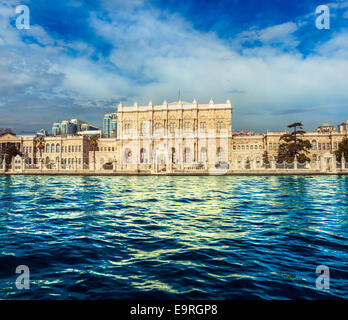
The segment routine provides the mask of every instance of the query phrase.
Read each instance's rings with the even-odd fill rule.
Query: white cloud
[[[140,10],[141,1],[122,3],[122,10],[117,10],[118,2],[102,2],[109,10],[107,19],[91,14],[90,24],[100,38],[112,44],[113,48],[109,57],[102,57],[97,61],[89,58],[96,52],[93,46],[84,42],[70,42],[52,39],[43,28],[36,26],[26,32],[46,47],[33,44],[29,45],[22,43],[18,30],[0,23],[0,43],[6,43],[0,50],[0,79],[2,92],[14,92],[50,99],[69,99],[76,104],[89,106],[122,97],[128,97],[124,103],[132,104],[135,99],[145,104],[150,100],[160,104],[164,99],[175,100],[179,88],[185,101],[196,97],[200,103],[208,102],[211,96],[218,103],[230,98],[242,120],[236,127],[248,124],[265,129],[281,125],[272,114],[285,112],[290,109],[315,109],[319,106],[330,105],[341,106],[348,101],[346,76],[348,72],[348,36],[343,33],[335,35],[330,41],[316,48],[317,53],[304,58],[296,47],[298,43],[295,33],[299,27],[297,23],[289,22],[263,29],[254,28],[240,34],[230,41],[221,40],[213,33],[203,33],[193,29],[192,25],[178,15],[166,13],[152,8]],[[245,41],[260,41],[262,45],[246,49],[242,45]],[[76,57],[66,54],[72,47],[81,54]],[[253,112],[261,114],[263,118],[251,116],[246,120],[244,115]],[[317,118],[319,123],[320,116],[312,113],[307,121]],[[288,121],[289,115],[282,119]]]

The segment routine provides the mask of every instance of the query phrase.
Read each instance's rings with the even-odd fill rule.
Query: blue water
[[[348,298],[348,177],[338,176],[243,177],[238,176],[178,177],[95,177],[73,176],[0,176],[0,299],[171,299],[245,299],[249,298],[282,299],[319,299]],[[30,290],[17,290],[15,283],[17,276],[15,270],[18,265],[28,265],[30,272]],[[330,270],[330,289],[316,290],[315,280],[319,276],[315,272],[317,265],[327,265]]]

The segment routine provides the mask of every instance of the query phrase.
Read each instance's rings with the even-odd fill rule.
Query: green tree
[[[293,162],[296,156],[299,162],[305,162],[310,160],[306,155],[311,148],[311,144],[309,140],[301,139],[306,132],[302,129],[303,125],[299,122],[295,122],[295,123],[288,125],[288,128],[293,129],[293,132],[285,134],[281,136],[280,141],[284,141],[279,147],[277,159],[278,163],[287,162]]]
[[[8,167],[11,163],[13,158],[18,155],[22,155],[22,153],[17,148],[14,144],[9,144],[3,149],[2,156],[6,158],[5,166],[7,171]]]
[[[336,159],[340,162],[343,154],[345,161],[348,161],[348,137],[344,137],[342,141],[340,142],[338,146],[338,150],[335,151]]]
[[[265,165],[269,165],[270,162],[269,161],[268,152],[266,151],[264,151],[263,156],[263,164]]]
[[[89,137],[89,141],[92,147],[93,151],[93,155],[94,167],[94,171],[95,169],[95,152],[97,148],[98,144],[99,137],[97,135],[93,135]]]

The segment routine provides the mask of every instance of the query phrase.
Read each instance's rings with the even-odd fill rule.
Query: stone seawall
[[[54,175],[87,176],[161,176],[224,176],[228,175],[259,176],[270,176],[275,175],[279,176],[298,175],[348,175],[348,169],[344,170],[345,171],[338,170],[334,172],[333,171],[305,170],[282,170],[280,169],[276,170],[269,169],[265,170],[228,170],[227,172],[216,170],[217,171],[198,170],[186,172],[158,172],[138,171],[140,172],[132,171],[114,171],[110,170],[94,171],[53,171],[55,170],[46,171],[32,170],[24,172],[0,172],[0,175],[49,175],[56,176]]]

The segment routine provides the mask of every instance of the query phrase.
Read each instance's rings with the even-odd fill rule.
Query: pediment
[[[3,141],[11,141],[16,140],[14,141],[19,141],[21,140],[17,137],[16,136],[16,135],[10,133],[7,133],[3,134],[1,137],[0,135],[0,140]]]

